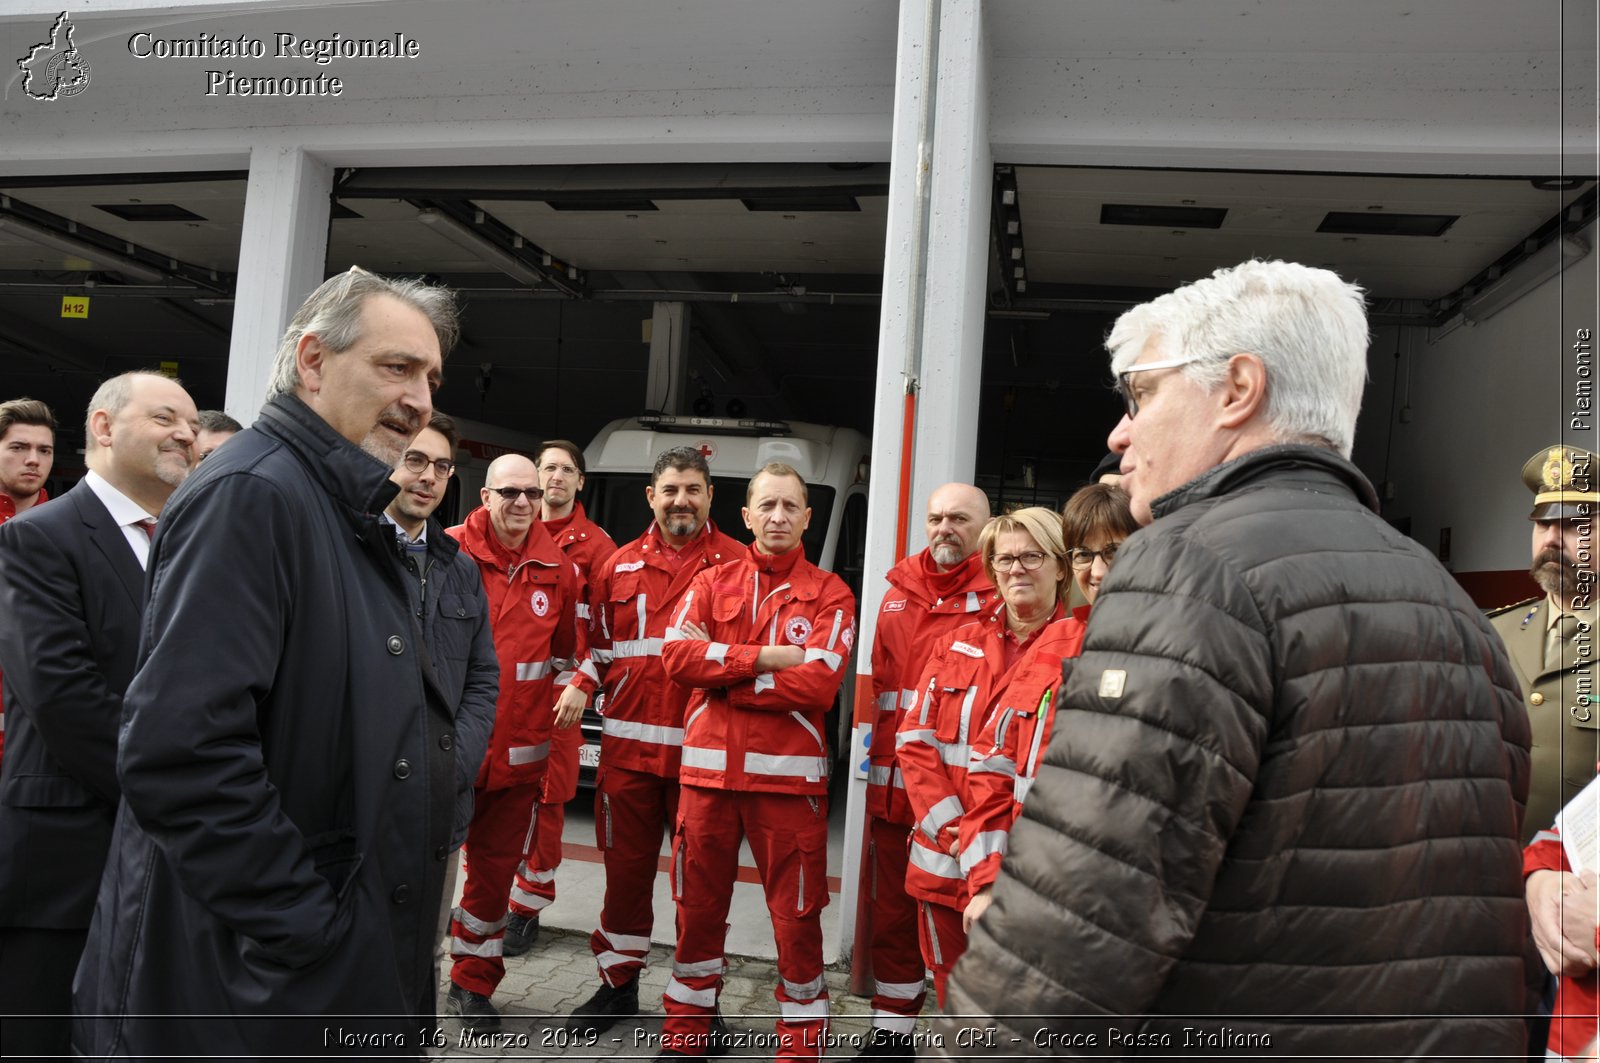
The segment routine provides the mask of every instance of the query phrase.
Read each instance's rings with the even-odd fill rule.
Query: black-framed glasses
[[[1041,551],[1028,551],[1017,555],[1005,554],[995,555],[991,560],[992,567],[997,571],[1010,571],[1015,565],[1020,564],[1025,571],[1036,571],[1041,568],[1046,558],[1051,556]]]
[[[1178,357],[1132,366],[1118,374],[1116,390],[1124,402],[1126,414],[1131,420],[1138,414],[1138,403],[1130,384],[1129,377],[1137,373],[1174,368],[1189,364],[1195,360],[1193,357]]]
[[[541,501],[544,493],[542,488],[535,486],[523,488],[509,487],[487,488],[485,489],[500,496],[505,502],[514,504],[520,495],[525,495],[530,503],[537,503]]]
[[[432,459],[421,452],[413,450],[405,453],[402,459],[404,467],[411,473],[420,474],[431,464],[439,479],[446,480],[451,476],[455,467],[455,463],[447,459]]]
[[[1072,567],[1076,570],[1088,570],[1092,567],[1096,558],[1102,559],[1107,567],[1111,566],[1118,550],[1119,544],[1112,543],[1107,545],[1100,550],[1094,551],[1079,548],[1071,551],[1070,558]]]

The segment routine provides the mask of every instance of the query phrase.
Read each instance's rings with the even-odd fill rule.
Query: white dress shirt
[[[147,568],[150,543],[150,539],[139,525],[141,521],[149,520],[154,521],[156,517],[148,513],[137,503],[127,497],[96,472],[90,469],[84,479],[88,486],[107,509],[113,519],[120,527],[141,568]]]

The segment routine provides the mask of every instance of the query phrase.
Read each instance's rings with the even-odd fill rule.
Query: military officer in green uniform
[[[1595,518],[1600,507],[1600,466],[1594,453],[1560,444],[1540,450],[1522,468],[1522,479],[1534,494],[1531,575],[1545,594],[1492,612],[1489,619],[1506,644],[1523,691],[1532,726],[1532,779],[1523,831],[1525,843],[1539,830],[1550,828],[1559,809],[1595,777],[1600,750],[1600,692],[1596,689],[1597,641],[1595,600]]]

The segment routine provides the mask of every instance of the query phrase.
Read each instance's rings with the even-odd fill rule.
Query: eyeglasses
[[[1133,419],[1138,414],[1138,402],[1134,395],[1128,378],[1136,373],[1167,369],[1183,366],[1192,363],[1196,359],[1191,356],[1160,360],[1131,367],[1118,374],[1118,383],[1116,389],[1123,401],[1128,418]]]
[[[510,487],[486,488],[490,492],[498,495],[507,503],[514,504],[520,495],[526,495],[529,502],[534,503],[541,501],[544,493],[542,488],[536,486],[523,488]]]
[[[1111,566],[1118,551],[1118,544],[1109,544],[1097,552],[1080,548],[1072,550],[1070,557],[1072,567],[1076,570],[1086,570],[1092,568],[1096,558],[1103,560],[1108,569]]]
[[[1010,571],[1018,562],[1025,571],[1036,571],[1040,569],[1049,554],[1039,551],[1030,551],[1015,555],[1004,554],[992,556],[991,566],[997,571]]]
[[[579,471],[575,465],[550,462],[540,467],[540,471],[548,474],[558,472],[569,478],[578,475]]]
[[[405,452],[402,460],[404,467],[411,473],[420,474],[431,464],[439,479],[446,480],[450,477],[455,467],[452,461],[445,459],[430,459],[427,455],[415,450]]]

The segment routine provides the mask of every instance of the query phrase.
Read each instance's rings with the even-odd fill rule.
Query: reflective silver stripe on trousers
[[[716,1001],[716,993],[714,988],[692,989],[674,977],[669,979],[665,989],[665,996],[682,1004],[705,1009],[714,1008]]]
[[[649,638],[630,640],[618,640],[613,642],[612,655],[620,657],[657,657],[661,655],[663,639],[653,637]]]
[[[503,955],[503,937],[496,937],[477,943],[468,942],[458,937],[452,937],[451,946],[451,954],[455,956],[466,955],[481,957],[497,957]]]
[[[486,937],[498,933],[504,929],[508,922],[509,914],[492,923],[483,921],[474,916],[462,907],[458,907],[453,910],[453,916],[469,932],[480,937]]]
[[[829,1001],[826,996],[812,1001],[803,1003],[788,1001],[778,1001],[779,1013],[782,1019],[788,1021],[807,1021],[826,1020],[829,1016]]]
[[[674,976],[684,978],[716,976],[721,974],[725,967],[725,957],[717,957],[700,961],[680,962],[675,962],[673,968]]]
[[[928,934],[933,954],[933,965],[943,965],[942,952],[932,912],[930,903],[926,901],[920,901],[928,928]],[[914,859],[918,847],[912,846],[912,853]]]
[[[939,852],[914,843],[909,849],[909,861],[923,870],[937,877],[952,880],[965,880],[958,861],[947,853]]]
[[[905,1034],[910,1034],[914,1032],[917,1020],[916,1016],[906,1016],[880,1009],[874,1009],[872,1015],[872,1026],[892,1033]]]
[[[961,872],[965,875],[990,855],[1004,855],[1007,850],[1009,831],[988,831],[977,834],[972,843],[962,850],[959,860]]]
[[[631,740],[670,746],[682,746],[684,738],[684,729],[646,724],[634,721],[617,719],[607,716],[602,719],[603,734]]]
[[[890,983],[875,979],[874,986],[875,995],[904,1000],[913,1000],[924,992],[925,986],[925,980],[906,983]]]
[[[821,974],[807,983],[796,983],[786,979],[782,979],[782,983],[787,993],[798,1001],[810,1000],[816,998],[822,991],[824,984],[824,978]]]
[[[516,680],[521,681],[536,681],[547,677],[551,671],[551,661],[544,660],[535,662],[520,662],[516,664]]]
[[[701,747],[683,746],[681,761],[682,767],[726,771],[726,751]]]
[[[514,881],[509,895],[511,900],[536,911],[541,910],[552,903],[551,898],[532,893],[521,888]]]
[[[517,765],[537,762],[546,758],[549,751],[549,741],[533,746],[516,746],[508,748],[508,762],[512,765]]]
[[[599,932],[613,949],[621,950],[648,951],[650,944],[650,937],[640,935],[626,935],[612,932],[601,926]]]

